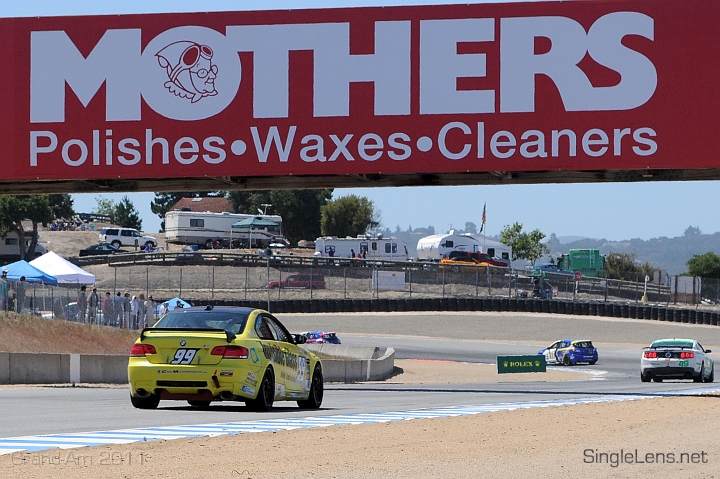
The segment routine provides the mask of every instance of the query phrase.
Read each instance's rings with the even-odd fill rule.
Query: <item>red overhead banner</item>
[[[719,167],[720,4],[713,0],[603,0],[498,4],[176,14],[0,19],[1,78],[0,155],[3,165],[0,180],[122,179],[245,176],[329,175],[640,169],[698,169]]]

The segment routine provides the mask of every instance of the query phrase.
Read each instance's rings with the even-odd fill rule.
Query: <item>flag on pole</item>
[[[482,233],[486,222],[486,204],[485,202],[483,209],[481,222],[481,226],[480,233]]]

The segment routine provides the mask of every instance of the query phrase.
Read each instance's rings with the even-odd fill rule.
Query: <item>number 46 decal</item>
[[[187,349],[181,348],[176,351],[174,358],[169,364],[190,364],[192,361],[198,349]]]

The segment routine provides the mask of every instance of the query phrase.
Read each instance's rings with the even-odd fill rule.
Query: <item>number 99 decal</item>
[[[190,364],[194,358],[197,351],[196,349],[187,349],[181,348],[176,351],[174,358],[169,364],[184,364],[182,365]]]

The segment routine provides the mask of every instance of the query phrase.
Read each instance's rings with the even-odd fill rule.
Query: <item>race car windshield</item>
[[[574,346],[580,348],[591,348],[593,347],[591,342],[589,341],[582,341],[574,343]]]
[[[671,340],[664,340],[660,341],[652,342],[651,348],[692,348],[693,344],[693,341]]]
[[[222,329],[236,334],[240,334],[244,330],[248,317],[249,312],[232,312],[216,310],[210,311],[190,311],[179,308],[169,313],[158,322],[154,327],[161,328],[184,329]]]

